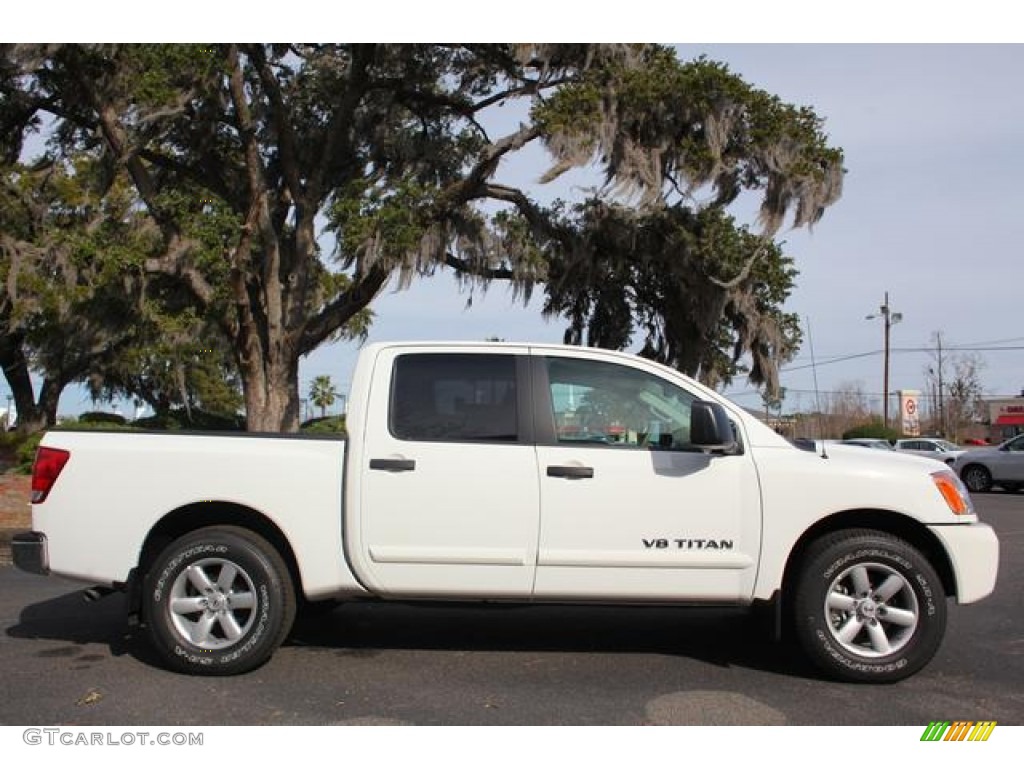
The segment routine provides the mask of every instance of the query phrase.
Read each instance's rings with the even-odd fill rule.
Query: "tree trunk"
[[[43,427],[55,426],[57,420],[59,400],[65,385],[63,382],[50,378],[46,378],[43,383],[40,394],[38,408],[42,414],[43,420]]]
[[[298,358],[291,360],[286,359],[268,360],[250,360],[243,368],[243,391],[246,413],[246,430],[252,432],[282,432],[293,433],[298,431],[300,404],[298,381]]]
[[[22,345],[24,338],[22,334],[10,334],[0,336],[0,364],[12,393],[13,399],[17,412],[17,434],[26,435],[38,432],[56,423],[57,407],[63,387],[60,383],[51,379],[45,380],[41,391],[39,404],[36,402],[27,360]]]

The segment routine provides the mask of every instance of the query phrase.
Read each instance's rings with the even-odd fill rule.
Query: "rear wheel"
[[[925,558],[907,542],[882,532],[866,530],[836,532],[817,541],[808,552],[797,584],[794,608],[796,634],[806,653],[817,666],[836,679],[858,682],[893,682],[908,677],[924,667],[938,650],[945,629],[946,615],[945,593],[938,576]]]
[[[143,597],[145,614],[154,646],[170,668],[195,674],[226,675],[246,672],[266,662],[288,634],[295,616],[295,596],[288,569],[277,551],[262,538],[245,529],[227,526],[216,526],[198,530],[173,542],[158,556],[148,574]]]
[[[976,464],[971,464],[964,469],[961,474],[962,479],[969,490],[974,493],[980,493],[990,491],[992,484],[992,477],[990,471],[983,466]]]

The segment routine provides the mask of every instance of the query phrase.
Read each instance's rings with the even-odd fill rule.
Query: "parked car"
[[[935,459],[951,465],[955,462],[956,458],[966,452],[966,450],[949,441],[938,438],[922,438],[898,439],[893,447],[897,450],[905,451]]]
[[[887,450],[893,450],[893,445],[887,440],[879,438],[852,438],[842,440],[841,443],[847,445],[852,445],[876,449]]]
[[[954,470],[960,477],[971,492],[987,492],[995,485],[1002,487],[1005,491],[1014,492],[1024,486],[1024,435],[1019,435],[999,445],[972,449],[959,456],[953,466]]]

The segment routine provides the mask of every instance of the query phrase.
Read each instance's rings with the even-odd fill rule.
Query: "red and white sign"
[[[900,390],[899,393],[901,417],[901,430],[904,435],[910,437],[920,436],[919,399],[921,393],[917,390]]]

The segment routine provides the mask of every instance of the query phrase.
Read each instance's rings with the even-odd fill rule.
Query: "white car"
[[[905,451],[935,459],[952,466],[958,457],[966,453],[966,449],[946,440],[938,438],[922,438],[898,439],[893,447],[897,450]]]

